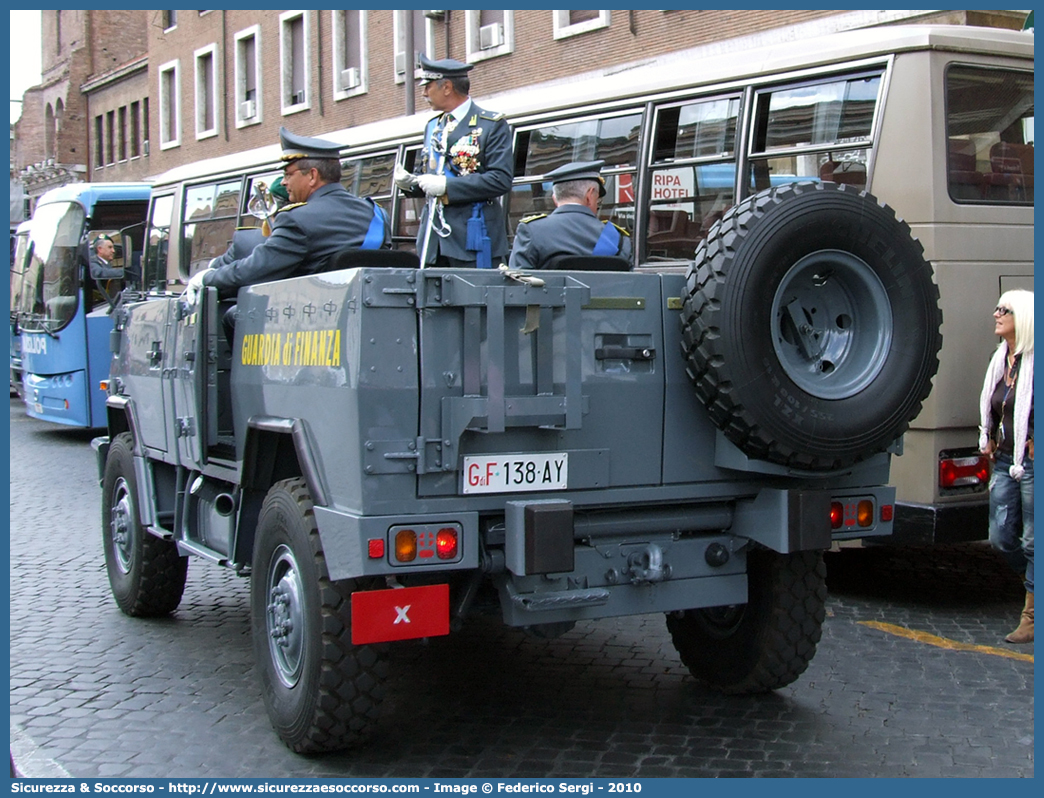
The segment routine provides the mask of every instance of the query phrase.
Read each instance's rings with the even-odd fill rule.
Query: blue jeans
[[[1026,459],[1023,464],[1025,472],[1021,481],[1012,480],[1008,470],[1012,463],[1009,457],[1001,455],[996,458],[990,482],[989,540],[1019,575],[1024,575],[1027,593],[1034,593],[1033,560],[1033,460]]]

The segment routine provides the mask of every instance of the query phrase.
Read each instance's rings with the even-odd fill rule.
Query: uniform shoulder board
[[[630,237],[630,233],[624,228],[612,222],[606,222],[611,224],[618,229],[620,233],[624,236]]]
[[[538,213],[525,217],[520,220],[520,223],[528,223],[540,219],[545,218],[549,215],[546,213]]]
[[[505,118],[505,114],[501,112],[495,112],[483,110],[479,115],[484,119],[495,121],[499,121]]]
[[[296,203],[290,203],[281,207],[282,208],[277,209],[276,214],[291,210],[308,204],[304,202],[298,202]]]

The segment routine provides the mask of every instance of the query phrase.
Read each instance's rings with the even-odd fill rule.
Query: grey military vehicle
[[[687,273],[379,268],[347,253],[338,270],[240,289],[234,343],[227,344],[212,289],[191,309],[173,295],[143,295],[117,310],[108,401],[108,436],[96,440],[103,494],[102,529],[107,570],[117,605],[132,617],[171,613],[181,600],[190,555],[250,577],[253,640],[270,720],[285,743],[298,753],[341,749],[362,740],[377,722],[387,664],[397,641],[450,634],[479,612],[497,612],[506,624],[546,636],[564,633],[580,620],[661,612],[682,659],[695,678],[730,694],[775,690],[798,679],[814,655],[825,613],[824,551],[835,541],[890,533],[895,491],[887,486],[890,458],[927,393],[938,362],[941,316],[930,267],[906,225],[870,195],[832,184],[793,184],[759,193],[729,210],[699,247]]]

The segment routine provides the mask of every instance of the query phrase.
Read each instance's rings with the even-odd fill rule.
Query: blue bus
[[[150,195],[150,185],[143,183],[71,184],[49,191],[40,198],[30,224],[27,262],[22,272],[12,330],[17,326],[21,347],[21,389],[29,416],[70,426],[91,427],[105,425],[105,394],[98,385],[108,376],[110,360],[109,334],[113,326],[112,309],[123,290],[140,290],[140,249]],[[102,233],[109,235],[117,246],[112,265],[124,268],[124,279],[96,282],[90,277],[89,261],[91,242]]]

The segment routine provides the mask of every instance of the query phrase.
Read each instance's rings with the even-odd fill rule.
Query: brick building
[[[21,166],[50,158],[90,180],[127,180],[158,174],[179,165],[275,143],[280,125],[306,135],[317,135],[427,109],[414,81],[405,81],[407,40],[412,30],[413,50],[474,63],[473,94],[495,109],[495,95],[525,85],[623,69],[675,51],[690,51],[697,70],[700,54],[735,51],[759,44],[805,38],[851,28],[912,22],[939,22],[1021,28],[1025,11],[798,11],[645,10],[601,11],[492,10],[470,11],[163,10],[159,11],[44,11],[44,81],[26,95],[26,109],[16,132]]]
[[[115,120],[117,103],[129,98],[131,91],[139,102],[148,95],[145,11],[43,10],[41,21],[42,50],[41,83],[25,93],[21,118],[15,123],[12,144],[12,160],[30,203],[51,187],[87,180],[140,179],[147,171],[147,166],[139,164],[105,176],[93,175],[89,144],[93,118],[112,111]],[[137,72],[127,72],[126,64],[141,64]],[[136,85],[119,87],[128,82]]]

